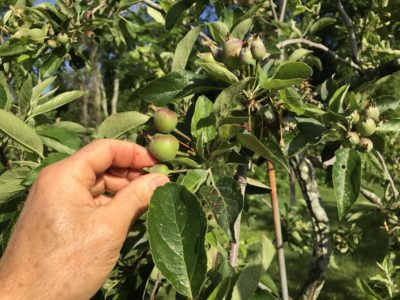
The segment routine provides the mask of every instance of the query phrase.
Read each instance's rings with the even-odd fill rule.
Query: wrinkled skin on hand
[[[168,177],[160,174],[142,174],[142,168],[152,166],[157,162],[146,149],[136,144],[113,140],[98,140],[85,147],[70,157],[47,167],[40,173],[30,192],[5,252],[0,262],[0,299],[87,299],[94,295],[108,277],[119,257],[119,252],[126,237],[131,223],[145,210],[155,188],[168,182]],[[113,197],[103,195],[105,191],[115,193]]]

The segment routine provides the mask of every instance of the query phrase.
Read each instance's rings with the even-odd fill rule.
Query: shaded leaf
[[[66,49],[64,47],[60,47],[56,49],[54,50],[56,51],[51,52],[50,56],[45,60],[40,68],[41,72],[41,76],[42,78],[46,78],[54,74],[58,69],[64,60],[64,57],[66,53]]]
[[[212,212],[218,224],[226,233],[230,241],[235,241],[234,224],[243,207],[243,197],[238,182],[232,178],[226,177],[220,180],[213,186],[206,186],[201,189],[201,195],[211,209]]]
[[[236,137],[237,141],[241,146],[254,152],[266,159],[271,160],[278,163],[283,167],[289,172],[289,166],[287,161],[279,146],[276,142],[269,138],[264,144],[256,137],[254,135],[248,134],[239,133]]]
[[[247,86],[253,79],[247,78],[230,86],[226,88],[219,94],[214,103],[214,110],[217,117],[227,117],[230,113],[230,112],[235,110],[239,110],[243,107],[240,100],[243,96],[243,91]]]
[[[171,6],[167,13],[165,26],[167,30],[168,30],[172,29],[184,11],[190,8],[194,2],[192,1],[187,0],[183,0],[183,1],[176,2],[175,4]]]
[[[225,23],[218,21],[217,22],[213,22],[208,24],[209,29],[212,36],[215,41],[222,45],[224,42],[229,32],[229,28],[228,27]]]
[[[138,96],[143,100],[149,103],[154,104],[158,106],[163,106],[171,102],[175,99],[178,99],[189,94],[184,93],[185,89],[192,89],[192,93],[195,87],[201,87],[204,79],[204,77],[198,74],[191,72],[182,70],[178,70],[170,73],[163,77],[156,79],[152,81],[147,85],[138,91]]]
[[[332,25],[336,23],[336,18],[330,17],[323,17],[321,18],[315,22],[314,22],[310,28],[310,33],[313,34],[314,34],[328,26]]]
[[[21,180],[12,180],[12,181],[0,183],[0,205],[1,205],[12,199],[15,196],[26,189],[26,187],[21,184]]]
[[[235,38],[243,39],[245,36],[250,30],[253,24],[253,20],[252,18],[248,18],[243,20],[235,26],[231,32],[232,36],[237,37]]]

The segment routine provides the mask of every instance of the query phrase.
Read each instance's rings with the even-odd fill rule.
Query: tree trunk
[[[321,202],[322,202],[318,186],[315,179],[312,163],[306,158],[302,157],[291,161],[292,166],[295,171],[296,176],[301,188],[302,193],[307,205],[311,217],[313,228],[314,238],[313,257],[308,276],[301,292],[299,299],[305,299],[309,300],[313,299],[317,299],[325,281],[325,275],[329,265],[330,252],[330,239],[329,220]]]
[[[113,95],[111,101],[111,114],[113,114],[117,113],[117,105],[119,94],[119,87],[120,81],[116,74],[116,76],[113,82]]]

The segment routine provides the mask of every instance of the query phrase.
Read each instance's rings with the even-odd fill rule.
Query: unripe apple
[[[228,141],[234,137],[236,136],[240,129],[238,125],[230,124],[223,124],[218,128],[218,132],[220,140],[224,141]]]
[[[373,142],[368,138],[361,138],[360,141],[359,146],[362,151],[369,152],[373,149]]]
[[[29,30],[29,38],[35,42],[43,42],[46,36],[46,31],[43,30],[38,28],[34,28]]]
[[[267,52],[264,44],[259,35],[252,41],[251,46],[251,51],[254,58],[254,59],[258,60],[262,60],[267,54]]]
[[[59,33],[57,36],[57,42],[58,42],[63,45],[67,43],[69,39],[67,34],[65,33]]]
[[[242,47],[240,54],[240,62],[244,65],[248,65],[252,63],[253,59],[251,51],[249,47]]]
[[[378,107],[376,105],[372,104],[370,105],[369,105],[366,111],[367,116],[371,118],[376,121],[379,121],[380,112]]]
[[[357,127],[357,131],[362,137],[366,137],[370,136],[375,133],[376,129],[376,125],[373,119],[366,117],[368,118],[362,119],[357,123],[356,129]]]
[[[156,134],[151,140],[149,145],[149,149],[153,156],[157,159],[162,161],[167,160],[174,159],[176,155],[179,148],[179,143],[177,139],[173,136],[169,134]]]
[[[169,169],[165,164],[157,164],[149,168],[149,173],[157,173],[161,174],[168,175],[170,170]]]
[[[178,122],[178,118],[176,113],[166,108],[158,108],[155,112],[153,116],[155,127],[159,132],[164,133],[169,133],[175,129]]]
[[[52,39],[48,40],[47,39],[47,44],[50,48],[54,48],[53,49],[58,47],[58,45],[56,41]]]
[[[352,119],[351,120],[353,121],[351,121],[353,125],[355,125],[359,122],[360,118],[360,115],[358,111],[356,109],[351,115]]]
[[[243,43],[243,41],[237,38],[235,38],[229,37],[225,42],[223,46],[223,63],[230,69],[236,69],[240,68],[240,60],[239,58]]]
[[[349,132],[347,136],[348,141],[353,145],[355,145],[359,144],[360,140],[360,138],[358,134],[356,133],[358,132]]]
[[[213,56],[212,52],[205,52],[203,53],[198,53],[197,56],[201,59],[206,62],[215,62],[214,56]]]

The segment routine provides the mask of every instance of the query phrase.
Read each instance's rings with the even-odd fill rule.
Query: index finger
[[[111,167],[126,168],[140,170],[145,167],[149,167],[155,164],[156,160],[147,149],[137,144],[124,141],[109,139],[100,139],[102,140],[97,140],[84,147],[73,155],[63,161],[68,165],[68,169],[73,172],[73,176],[87,186],[91,186],[94,185],[97,175],[101,174]]]

